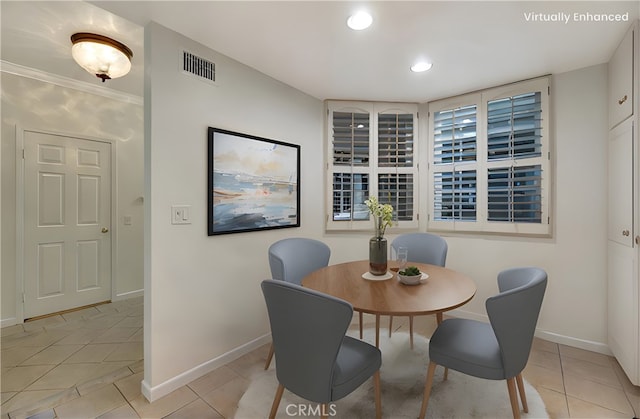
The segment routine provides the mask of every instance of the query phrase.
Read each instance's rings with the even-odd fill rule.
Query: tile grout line
[[[562,379],[562,383],[564,396],[565,404],[567,411],[568,416],[571,417],[571,412],[569,404],[567,391],[565,381],[565,376],[564,367],[563,356],[560,350],[559,344],[555,344],[558,351],[558,355],[560,362],[560,371]]]

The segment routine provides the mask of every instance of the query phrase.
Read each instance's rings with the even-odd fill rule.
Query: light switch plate
[[[173,205],[171,208],[171,224],[191,224],[190,214],[191,212],[191,205]]]

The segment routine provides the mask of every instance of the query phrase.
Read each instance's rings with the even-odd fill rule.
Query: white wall
[[[142,204],[143,188],[143,110],[142,106],[59,86],[52,83],[7,73],[2,73],[2,151],[1,155],[2,183],[1,197],[2,229],[2,245],[1,312],[2,326],[7,326],[23,319],[16,319],[16,176],[15,142],[17,124],[23,129],[39,130],[105,139],[114,141],[117,150],[115,197],[117,204],[111,229],[116,239],[116,267],[113,273],[113,292],[114,300],[142,294],[143,282],[142,248],[143,244],[143,208]],[[132,216],[132,226],[123,226],[123,215]]]
[[[323,119],[321,102],[152,22],[145,30],[148,77],[146,89],[145,188],[146,231],[145,236],[145,377],[142,391],[153,400],[267,340],[268,324],[259,282],[269,276],[266,253],[270,243],[286,236],[307,236],[322,239],[332,247],[331,263],[366,258],[368,234],[324,234],[323,195]],[[450,246],[448,266],[472,275],[479,287],[475,299],[458,311],[460,315],[479,318],[485,317],[484,300],[496,292],[496,274],[504,268],[519,265],[538,265],[549,272],[549,284],[539,323],[539,336],[606,353],[606,300],[605,201],[592,198],[606,195],[606,65],[601,65],[552,77],[552,132],[554,148],[554,237],[547,239],[459,236],[447,238]],[[216,127],[301,144],[301,228],[207,237],[206,232],[207,126]],[[182,47],[215,62],[218,82],[215,87],[179,73],[176,59]],[[170,225],[171,204],[192,205],[192,225]],[[421,202],[421,212],[426,213],[426,202]],[[424,140],[427,127],[421,127]],[[420,112],[426,116],[426,104]]]
[[[322,103],[315,99],[154,23],[145,28],[145,66],[147,73],[145,92],[146,113],[145,152],[145,216],[148,228],[145,233],[145,376],[142,389],[148,398],[155,399],[261,342],[267,343],[268,322],[259,283],[270,275],[266,256],[268,244],[290,235],[320,237],[323,231],[322,216]],[[301,227],[207,237],[207,130],[211,126],[301,145]],[[178,58],[183,48],[215,63],[217,86],[212,86],[180,71]],[[191,205],[192,225],[170,225],[170,207],[175,204]],[[249,346],[229,354],[243,345]]]

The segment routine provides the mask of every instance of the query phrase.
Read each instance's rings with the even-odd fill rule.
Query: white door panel
[[[635,250],[619,243],[609,240],[608,247],[609,268],[608,277],[608,342],[610,348],[634,385],[638,385],[640,379],[638,367],[638,360],[639,318],[637,298],[638,293],[635,266]]]
[[[628,120],[611,131],[609,139],[609,165],[608,176],[609,182],[608,213],[609,217],[608,224],[608,239],[614,241],[631,248],[633,247],[633,198],[633,126],[632,121]]]
[[[66,136],[24,131],[24,247],[24,317],[28,318],[95,303],[111,299],[111,236],[109,231],[111,215],[111,147],[109,143]]]

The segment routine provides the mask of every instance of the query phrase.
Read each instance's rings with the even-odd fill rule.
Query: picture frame
[[[300,227],[300,146],[280,141],[217,128],[208,127],[208,236],[216,235],[296,227]]]

